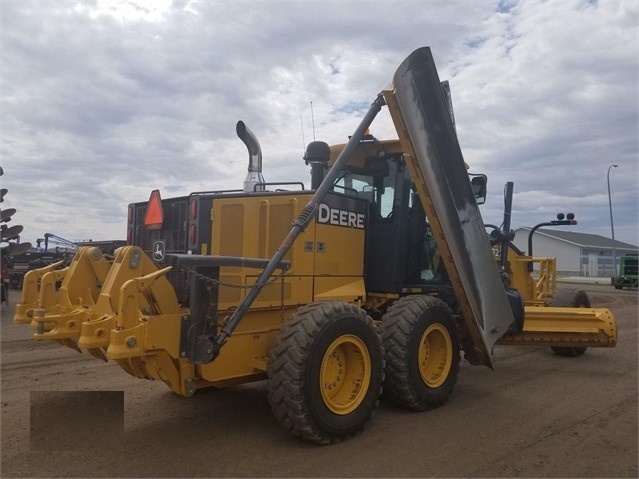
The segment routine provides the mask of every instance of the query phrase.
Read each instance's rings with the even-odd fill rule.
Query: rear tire
[[[441,300],[430,296],[416,295],[401,298],[390,307],[382,318],[381,331],[386,361],[384,389],[385,396],[401,407],[416,411],[422,411],[432,409],[443,404],[451,394],[457,379],[460,359],[460,343],[458,327],[447,304]]]
[[[374,410],[378,405],[383,377],[383,352],[380,338],[370,317],[358,306],[340,301],[329,301],[309,304],[300,308],[292,319],[283,326],[271,351],[268,369],[268,398],[275,416],[282,425],[294,435],[308,441],[320,444],[329,444],[358,433],[370,419]]]
[[[551,307],[591,308],[590,300],[586,292],[582,290],[568,289],[557,291],[550,304]],[[551,349],[554,353],[564,357],[577,357],[583,355],[587,349],[586,347],[566,347],[552,346]]]

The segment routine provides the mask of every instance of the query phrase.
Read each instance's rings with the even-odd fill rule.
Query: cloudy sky
[[[248,152],[235,133],[235,123],[242,119],[258,137],[264,156],[264,176],[267,181],[310,181],[309,171],[302,160],[304,144],[315,139],[331,143],[345,143],[380,90],[390,81],[397,67],[413,49],[430,45],[441,77],[450,81],[459,138],[467,164],[489,176],[489,196],[482,210],[486,223],[501,224],[504,183],[514,181],[513,227],[528,226],[555,218],[556,212],[574,212],[579,222],[573,231],[611,236],[606,172],[611,164],[610,179],[616,239],[638,245],[638,0],[470,1],[277,1],[133,0],[127,1],[1,0],[1,145],[2,187],[10,190],[1,207],[18,209],[11,223],[25,225],[21,240],[34,242],[47,231],[69,239],[125,239],[127,203],[147,200],[151,190],[159,188],[164,198],[194,191],[240,188],[247,171]],[[383,110],[370,129],[378,139],[395,137],[387,110]]]

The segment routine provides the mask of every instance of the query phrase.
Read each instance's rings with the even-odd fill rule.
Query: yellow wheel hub
[[[371,376],[371,364],[369,352],[363,341],[355,335],[343,335],[338,338],[328,347],[321,364],[319,381],[322,398],[324,403],[332,413],[342,415],[349,414],[359,406],[367,392]]]
[[[422,336],[419,346],[418,353],[418,368],[422,379],[428,387],[433,388],[441,386],[445,381],[450,371],[452,363],[453,351],[451,339],[449,334],[445,327],[441,324],[437,323],[428,327]]]

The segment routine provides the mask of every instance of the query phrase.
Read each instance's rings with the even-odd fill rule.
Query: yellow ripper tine
[[[39,303],[38,286],[44,275],[49,272],[54,270],[64,262],[58,261],[47,266],[29,271],[24,275],[21,297],[21,302],[16,305],[13,321],[14,324],[29,324],[33,317],[33,311],[40,308]]]
[[[87,246],[79,249],[74,256],[69,266],[60,270],[55,270],[50,267],[39,269],[40,291],[36,309],[31,309],[29,313],[23,320],[28,318],[34,331],[34,340],[60,340],[59,343],[76,350],[80,351],[76,338],[80,337],[81,323],[96,315],[93,311],[94,306],[111,266],[99,248]],[[32,286],[37,277],[28,278]],[[62,285],[56,290],[56,284],[61,281]]]
[[[103,349],[99,348],[89,348],[91,349],[87,349],[87,350],[92,356],[105,362],[109,362],[105,354]]]

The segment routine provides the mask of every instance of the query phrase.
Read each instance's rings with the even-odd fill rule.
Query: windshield
[[[345,171],[343,175],[335,184],[334,189],[339,190],[343,190],[347,194],[351,194],[360,198],[367,199],[372,205],[374,210],[383,218],[388,218],[392,215],[396,187],[398,159],[393,158],[388,161],[388,169],[372,168],[368,171],[364,169],[357,172],[349,170]]]

